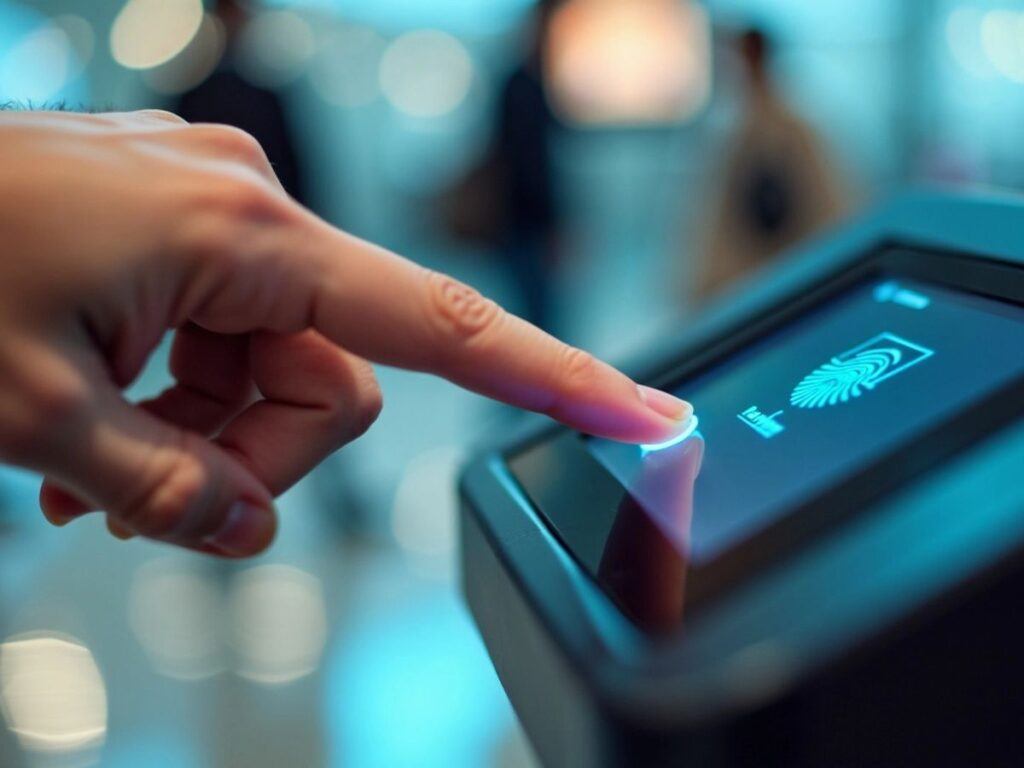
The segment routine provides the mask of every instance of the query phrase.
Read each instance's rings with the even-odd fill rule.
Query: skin
[[[337,230],[287,198],[256,140],[224,125],[189,125],[167,112],[147,111],[96,115],[28,112],[0,114],[0,223],[4,253],[0,263],[0,460],[44,473],[40,507],[50,521],[60,526],[90,511],[104,510],[112,533],[123,538],[139,535],[221,556],[245,557],[266,549],[277,530],[273,500],[332,452],[364,433],[379,414],[383,400],[369,361],[437,374],[473,391],[553,417],[579,430],[629,442],[658,442],[674,435],[693,411],[685,402],[636,384],[607,364],[552,338],[456,281]],[[150,402],[130,403],[121,395],[169,328],[175,330],[171,364],[175,385]]]

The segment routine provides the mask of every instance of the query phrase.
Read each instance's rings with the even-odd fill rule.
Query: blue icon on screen
[[[770,439],[785,431],[785,427],[777,418],[784,412],[780,410],[770,414],[764,413],[754,405],[737,414],[738,419],[757,433],[766,439]]]
[[[866,391],[873,390],[878,384],[904,372],[932,356],[935,352],[889,332],[885,332],[835,357],[804,378],[793,390],[790,401],[793,406],[809,409],[825,407],[847,402],[860,396]]]
[[[887,281],[877,286],[874,291],[874,298],[879,303],[893,303],[903,307],[920,311],[928,308],[931,304],[931,299],[920,292],[906,288],[896,281]]]

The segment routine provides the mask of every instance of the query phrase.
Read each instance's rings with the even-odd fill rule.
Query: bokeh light
[[[650,0],[640,3],[630,0],[571,0],[555,15],[549,38],[549,76],[556,105],[567,118],[584,123],[678,122],[696,114],[706,103],[710,89],[710,25],[705,11],[697,5],[676,0]]]
[[[132,69],[145,69],[158,66],[170,60],[185,48],[199,29],[203,16],[202,0],[128,0],[116,17],[110,31],[110,47],[113,58],[122,66]]]
[[[103,745],[107,729],[107,696],[103,678],[90,650],[77,639],[52,633],[37,633],[11,637],[0,646],[0,705],[8,726],[26,750],[51,753],[86,753]]]
[[[91,61],[95,50],[95,34],[92,24],[80,16],[73,14],[61,14],[53,18],[51,23],[57,28],[64,32],[75,54],[69,78],[73,78],[80,74]]]
[[[450,569],[455,545],[455,520],[457,512],[457,476],[465,454],[458,447],[443,447],[428,451],[409,462],[395,495],[391,520],[392,532],[401,549],[417,559],[424,569],[437,574],[447,574]]]
[[[180,680],[198,680],[212,676],[224,668],[222,633],[222,596],[216,584],[207,574],[186,567],[181,561],[174,559],[161,559],[148,562],[139,568],[132,581],[128,603],[129,625],[156,669],[164,675]]]
[[[981,45],[981,26],[984,15],[980,9],[968,6],[956,7],[949,15],[946,24],[946,42],[954,59],[959,66],[971,75],[981,78],[992,77],[995,73]]]
[[[1011,81],[1024,83],[1024,12],[1005,10],[993,10],[986,13],[982,19],[980,31],[982,47],[988,59],[1000,74]]]
[[[380,60],[386,47],[386,40],[370,27],[346,25],[328,31],[323,37],[310,69],[310,80],[319,95],[330,104],[343,107],[359,107],[373,102],[380,94],[377,75]]]
[[[45,24],[23,37],[0,61],[0,94],[10,94],[29,101],[39,102],[54,98],[80,69],[69,35],[63,28],[55,24]]]
[[[309,573],[292,566],[275,564],[259,566],[245,570],[235,577],[230,598],[231,633],[233,647],[237,655],[236,670],[239,675],[251,681],[267,685],[280,685],[299,679],[313,672],[319,664],[326,640],[327,629],[325,604],[320,581]]]
[[[947,18],[945,28],[946,42],[954,61],[967,73],[977,78],[990,79],[997,76],[1013,83],[1024,83],[1024,10],[1001,8],[987,10],[971,5],[962,5],[953,9]]]
[[[154,91],[164,94],[174,94],[181,93],[199,84],[213,72],[223,57],[226,43],[226,34],[222,23],[213,15],[205,14],[198,31],[185,48],[177,55],[163,65],[146,70],[143,75],[146,82]]]
[[[298,78],[304,71],[315,51],[315,39],[313,30],[308,21],[297,13],[289,10],[276,10],[262,13],[252,18],[242,31],[236,54],[236,63],[242,73],[251,81],[265,86],[280,87]]]
[[[417,30],[403,35],[394,40],[385,52],[380,64],[379,76],[382,91],[391,104],[397,109],[411,116],[421,118],[437,118],[452,112],[466,99],[472,85],[474,72],[471,58],[462,43],[448,33],[438,30]]]

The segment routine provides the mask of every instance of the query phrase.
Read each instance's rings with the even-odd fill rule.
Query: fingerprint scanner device
[[[686,398],[696,414],[678,439],[655,445],[626,445],[541,422],[472,462],[461,479],[461,561],[464,593],[496,669],[540,761],[547,766],[707,766],[1024,765],[1024,758],[1024,492],[1024,204],[1015,200],[918,195],[900,199],[766,271],[680,330],[634,374],[638,380]]]

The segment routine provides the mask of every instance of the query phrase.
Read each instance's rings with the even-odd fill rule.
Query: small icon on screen
[[[873,390],[878,384],[902,373],[933,355],[934,351],[914,343],[889,332],[885,332],[833,358],[805,377],[793,390],[790,400],[792,405],[802,408],[821,408],[847,402],[860,396],[866,391]]]
[[[778,417],[784,412],[780,410],[770,414],[766,414],[756,407],[752,406],[737,415],[738,419],[766,439],[770,439],[785,431],[785,426],[779,422]]]
[[[919,310],[927,309],[931,303],[931,299],[920,292],[905,288],[895,281],[888,281],[878,285],[874,291],[875,300],[879,303],[893,303],[910,309]]]

